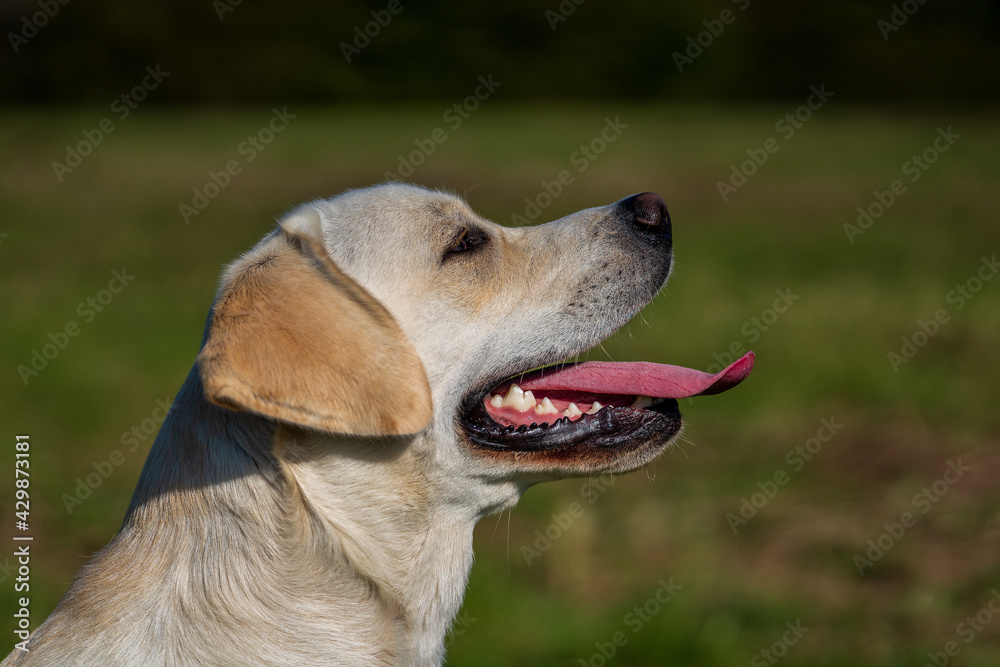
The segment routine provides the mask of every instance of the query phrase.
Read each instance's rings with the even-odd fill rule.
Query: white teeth
[[[525,392],[516,384],[512,384],[509,389],[507,395],[502,399],[500,407],[512,407],[520,411],[528,410],[535,407],[537,403],[531,391]]]
[[[515,407],[519,408],[524,399],[524,393],[517,384],[511,384],[506,395],[502,400],[501,405],[504,407]]]
[[[653,398],[646,396],[641,396],[640,394],[630,406],[631,408],[642,409],[647,408],[653,404]]]
[[[521,410],[527,410],[536,407],[537,403],[534,397],[532,392],[530,390],[524,393],[524,406]]]
[[[540,402],[536,399],[531,391],[524,391],[516,384],[510,384],[505,397],[499,394],[490,396],[489,403],[494,408],[510,407],[521,412],[532,410],[537,415],[560,414],[559,410],[548,397],[543,397]],[[600,402],[594,401],[585,413],[574,403],[570,403],[560,415],[576,419],[584,414],[594,415],[604,407]],[[639,396],[631,407],[638,408],[647,407],[653,403],[650,397]]]
[[[548,414],[558,414],[558,410],[552,403],[549,398],[545,397],[540,404],[537,405],[534,409],[535,413],[539,415]]]

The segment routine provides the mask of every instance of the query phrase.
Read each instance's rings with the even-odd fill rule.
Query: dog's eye
[[[452,240],[446,250],[445,258],[452,255],[469,252],[474,250],[481,246],[487,239],[486,235],[481,230],[475,229],[463,228]]]

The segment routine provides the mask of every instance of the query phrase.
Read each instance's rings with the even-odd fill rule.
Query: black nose
[[[632,218],[635,225],[645,232],[665,236],[669,239],[672,233],[670,217],[665,203],[659,195],[651,192],[645,192],[627,198],[621,201],[620,205]]]

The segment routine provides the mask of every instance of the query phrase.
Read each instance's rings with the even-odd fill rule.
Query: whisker
[[[683,435],[679,435],[677,439],[682,440],[692,446],[696,447],[700,446],[697,443]]]
[[[507,537],[507,542],[506,549],[508,573],[512,572],[511,571],[510,556],[510,522],[513,508],[508,509]]]
[[[493,534],[491,538],[491,544],[494,542],[495,538],[495,534],[498,528],[500,522],[502,518],[503,512],[501,512],[497,514],[497,522],[496,522]]]
[[[441,187],[442,189],[446,189],[451,178],[457,169],[457,166],[450,171],[448,175],[444,180]],[[468,191],[466,191],[467,196]]]

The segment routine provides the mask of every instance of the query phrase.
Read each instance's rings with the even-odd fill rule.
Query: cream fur
[[[444,637],[459,609],[473,559],[472,530],[480,518],[513,506],[530,484],[568,475],[626,471],[647,463],[668,444],[661,437],[618,457],[555,461],[531,454],[484,454],[469,447],[456,423],[461,401],[472,388],[540,363],[557,361],[591,347],[631,318],[661,287],[669,266],[622,240],[620,212],[614,205],[585,211],[537,228],[507,229],[484,220],[451,195],[390,183],[303,206],[226,272],[210,318],[202,353],[170,410],[146,463],[120,533],[84,567],[60,605],[30,639],[30,652],[11,653],[3,665],[439,665],[444,659]],[[452,234],[470,225],[488,231],[491,243],[473,256],[442,260]]]

